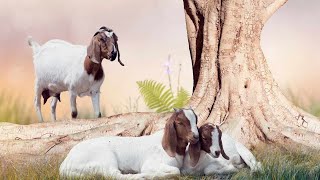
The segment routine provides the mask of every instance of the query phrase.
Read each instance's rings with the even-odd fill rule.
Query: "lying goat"
[[[189,145],[189,146],[182,170],[180,171],[184,174],[193,175],[203,175],[224,174],[233,173],[246,166],[249,166],[252,172],[260,170],[261,166],[260,162],[257,162],[254,156],[245,146],[238,142],[232,139],[229,135],[222,133],[218,126],[215,126],[211,124],[206,124],[201,126],[199,130],[200,135],[200,139],[198,143]],[[222,157],[219,156],[221,152]]]
[[[36,75],[35,86],[35,101],[36,111],[40,122],[43,122],[43,118],[41,112],[41,95],[42,95],[45,103],[49,97],[53,97],[51,104],[51,116],[54,121],[56,118],[56,106],[58,99],[60,102],[60,93],[64,91],[70,91],[70,98],[72,114],[71,113],[72,118],[77,118],[76,97],[79,96],[91,96],[96,117],[101,117],[99,101],[100,88],[104,79],[104,74],[102,66],[102,60],[105,58],[114,61],[118,53],[118,60],[121,65],[123,65],[120,59],[120,54],[117,42],[118,40],[116,35],[112,30],[102,26],[94,35],[89,46],[74,45],[62,40],[50,40],[41,46],[30,38],[29,37],[28,42],[33,51],[34,65]]]
[[[96,174],[117,179],[136,179],[167,178],[181,174],[179,168],[182,167],[186,149],[188,143],[197,143],[199,139],[198,130],[196,124],[197,118],[192,109],[183,109],[181,110],[176,110],[166,123],[165,129],[148,136],[136,137],[104,137],[87,140],[80,143],[73,147],[61,165],[59,170],[61,177],[71,176],[75,177],[91,174]]]

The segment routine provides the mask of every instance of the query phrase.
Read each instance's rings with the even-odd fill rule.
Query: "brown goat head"
[[[215,158],[218,158],[220,154],[226,159],[229,160],[229,158],[224,151],[224,150],[221,138],[222,138],[222,131],[218,128],[220,127],[212,124],[204,124],[199,128],[200,138],[201,149]]]
[[[197,119],[196,115],[193,111],[192,109],[175,109],[175,111],[171,117],[170,117],[165,126],[163,139],[162,140],[162,144],[163,148],[167,153],[169,156],[173,157],[177,154],[181,155],[185,155],[185,150],[188,143],[194,144],[198,142],[199,138],[199,135],[198,130],[196,125],[197,121]]]
[[[118,54],[118,61],[123,67],[124,65],[120,59],[120,52],[118,46],[118,38],[116,34],[114,33],[112,29],[107,28],[103,26],[95,33],[87,49],[87,54],[91,61],[97,64],[100,64],[104,58],[111,60],[109,61],[114,61]]]

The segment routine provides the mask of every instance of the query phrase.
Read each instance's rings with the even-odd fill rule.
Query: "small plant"
[[[189,93],[183,88],[180,88],[175,98],[170,88],[166,88],[164,84],[157,82],[153,80],[146,80],[144,81],[138,81],[137,83],[139,87],[140,92],[147,106],[151,109],[157,110],[155,111],[158,112],[168,112],[172,110],[174,108],[181,108],[185,106],[188,102],[190,97]]]
[[[174,95],[171,76],[172,72],[172,60],[171,55],[169,55],[167,60],[164,65],[165,70],[165,74],[166,72],[168,78],[169,88],[166,87],[163,83],[157,82],[153,80],[138,81],[137,83],[139,87],[140,93],[142,95],[145,102],[148,107],[148,108],[156,110],[156,112],[169,112],[173,110],[173,108],[181,108],[185,106],[188,102],[190,98],[190,94],[184,88],[180,87],[180,80],[181,64],[179,64],[179,69],[176,95]]]

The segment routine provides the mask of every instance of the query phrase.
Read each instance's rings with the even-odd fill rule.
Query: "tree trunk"
[[[260,46],[260,39],[263,26],[273,13],[284,4],[287,0],[184,0],[184,5],[189,44],[194,74],[194,92],[190,104],[195,110],[199,117],[199,125],[207,123],[223,124],[221,128],[246,145],[253,147],[259,143],[265,143],[272,142],[286,145],[296,143],[315,148],[320,148],[320,120],[292,105],[284,96],[272,76]]]
[[[320,148],[320,120],[293,106],[283,95],[272,77],[260,46],[260,38],[263,25],[274,12],[286,2],[286,0],[184,0],[184,5],[188,37],[194,76],[194,91],[189,104],[194,108],[199,118],[199,125],[206,123],[222,124],[221,128],[249,147],[253,147],[259,143],[267,143],[272,142],[286,145],[291,144],[299,144],[309,147]],[[75,144],[85,139],[105,135],[138,136],[149,134],[164,127],[166,120],[171,114],[139,113],[132,113],[94,120],[73,120],[27,125],[18,125],[7,123],[0,124],[0,158],[4,162],[8,159],[23,162],[32,159],[44,159],[48,156],[65,154]]]

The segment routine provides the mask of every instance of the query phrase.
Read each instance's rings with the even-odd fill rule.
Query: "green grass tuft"
[[[245,169],[233,175],[231,179],[238,180],[253,180],[257,179],[266,180],[285,180],[289,179],[304,180],[316,180],[320,179],[320,151],[310,150],[309,152],[305,152],[297,149],[293,149],[289,151],[283,148],[270,145],[268,147],[267,145],[256,149],[254,153],[257,159],[261,162],[263,166],[263,171],[251,174],[249,170]]]

